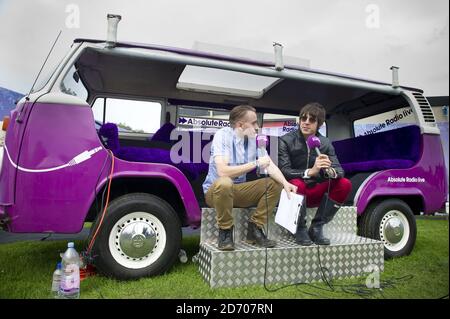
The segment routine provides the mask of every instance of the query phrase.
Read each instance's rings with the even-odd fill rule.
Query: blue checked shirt
[[[236,166],[245,164],[256,160],[256,138],[249,138],[247,147],[245,144],[245,139],[237,136],[234,129],[230,127],[226,127],[217,131],[214,136],[211,147],[208,174],[203,184],[203,190],[206,195],[209,188],[219,176],[215,162],[215,156],[223,156],[228,158],[230,166]],[[246,174],[242,175],[234,178],[233,180],[234,184],[246,182]]]

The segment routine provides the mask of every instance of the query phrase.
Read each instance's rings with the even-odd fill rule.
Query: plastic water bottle
[[[189,260],[188,259],[186,252],[182,249],[180,249],[179,254],[178,256],[181,263],[185,263]]]
[[[65,299],[75,299],[79,298],[80,288],[80,270],[79,272],[80,259],[79,255],[75,249],[73,241],[68,243],[68,248],[62,256],[62,271],[61,282],[59,292],[59,297]]]
[[[59,293],[61,278],[62,277],[61,262],[59,262],[58,261],[57,266],[53,274],[52,282],[52,286],[51,291],[54,298],[59,298]]]

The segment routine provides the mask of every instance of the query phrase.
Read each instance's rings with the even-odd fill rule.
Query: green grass
[[[334,292],[325,283],[316,283],[312,285],[300,285],[288,287],[274,292],[267,292],[262,286],[211,289],[203,280],[197,269],[197,265],[192,263],[190,258],[187,264],[177,263],[170,272],[162,276],[126,282],[118,281],[100,276],[91,277],[81,282],[81,298],[226,298],[361,298],[361,296],[344,292],[340,285],[364,284],[366,277],[338,280],[333,281]],[[411,256],[385,261],[385,270],[381,275],[382,284],[395,281],[395,286],[389,286],[380,291],[373,288],[367,298],[438,298],[449,294],[449,241],[448,220],[417,220],[418,234],[416,245]],[[21,242],[0,245],[0,298],[51,298],[50,291],[52,273],[61,253],[65,248],[66,242],[60,241],[48,242]],[[191,258],[198,250],[199,236],[193,236],[183,239],[183,247]],[[394,280],[409,275],[413,277],[408,280]],[[78,241],[76,247],[84,247],[86,242]],[[281,286],[270,286],[271,290]]]

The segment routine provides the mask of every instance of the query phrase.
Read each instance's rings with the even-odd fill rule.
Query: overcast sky
[[[106,13],[122,14],[122,20],[119,24],[118,40],[159,44],[187,48],[191,48],[195,41],[267,52],[271,54],[273,41],[283,43],[285,55],[309,59],[313,68],[348,74],[391,83],[390,65],[400,66],[399,75],[401,85],[423,88],[426,96],[449,95],[449,0],[437,0],[272,0],[186,0],[118,1],[12,0],[0,0],[0,86],[24,93],[28,91],[58,32],[63,31],[51,61],[59,60],[67,51],[74,38],[80,37],[106,39]]]

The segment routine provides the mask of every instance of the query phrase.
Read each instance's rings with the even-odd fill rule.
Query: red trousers
[[[351,190],[351,183],[349,179],[343,178],[336,179],[332,179],[321,183],[318,183],[311,187],[307,187],[306,183],[301,179],[293,179],[288,182],[298,187],[297,194],[305,195],[306,199],[306,203],[307,207],[318,207],[324,194],[328,191],[329,186],[329,198],[336,202],[340,204],[344,203]]]

